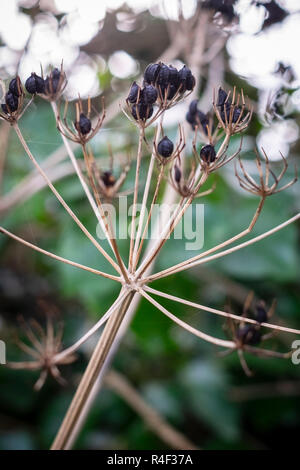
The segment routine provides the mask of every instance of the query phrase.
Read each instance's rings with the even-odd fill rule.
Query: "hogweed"
[[[251,232],[262,210],[266,198],[291,186],[297,180],[297,175],[288,183],[279,186],[287,168],[287,163],[283,156],[283,170],[276,176],[264,151],[264,167],[258,154],[256,160],[258,179],[247,172],[240,157],[242,137],[238,149],[231,155],[227,154],[232,136],[243,133],[250,123],[252,112],[246,105],[243,93],[229,92],[219,89],[217,98],[213,99],[212,111],[208,116],[199,110],[197,99],[190,103],[187,120],[193,129],[192,156],[183,166],[183,157],[186,145],[183,129],[179,126],[178,141],[175,145],[164,133],[162,119],[166,110],[183,100],[191,93],[195,85],[195,79],[186,65],[179,71],[161,62],[147,66],[142,87],[134,82],[124,105],[124,112],[137,127],[139,136],[135,168],[135,182],[133,192],[133,208],[127,261],[121,257],[118,243],[109,216],[104,209],[104,202],[118,196],[129,170],[128,164],[118,179],[114,176],[112,165],[109,173],[99,169],[92,151],[87,144],[97,133],[103,124],[105,114],[104,101],[100,113],[93,107],[89,98],[86,111],[80,98],[75,104],[76,114],[75,122],[70,123],[67,116],[68,102],[61,116],[61,105],[56,103],[66,85],[66,77],[63,69],[54,69],[46,79],[33,73],[26,82],[26,89],[34,96],[38,94],[50,102],[56,119],[57,126],[75,171],[96,217],[112,250],[112,255],[90,233],[57,190],[30,150],[17,123],[27,107],[23,108],[24,92],[18,76],[10,82],[9,91],[14,97],[6,94],[1,117],[10,123],[32,163],[66,211],[90,241],[110,264],[115,271],[114,275],[66,259],[30,243],[0,227],[2,233],[31,248],[57,260],[120,283],[120,293],[109,309],[95,325],[74,344],[63,350],[61,346],[61,330],[55,336],[53,326],[49,322],[45,333],[38,327],[40,338],[36,338],[34,332],[27,328],[32,347],[20,342],[20,347],[32,357],[32,361],[9,365],[16,368],[41,369],[41,375],[37,387],[41,386],[49,373],[61,381],[57,366],[74,361],[74,353],[105,323],[105,326],[53,445],[53,450],[66,448],[77,425],[134,297],[140,295],[178,325],[203,340],[225,349],[225,354],[237,351],[243,368],[250,376],[250,371],[245,361],[244,352],[265,357],[289,357],[290,353],[282,353],[258,347],[265,337],[261,332],[262,328],[299,334],[299,330],[270,323],[268,313],[262,302],[256,306],[256,315],[251,317],[248,313],[251,301],[247,299],[243,314],[239,315],[205,306],[155,289],[149,286],[152,282],[227,255],[267,237],[299,219],[299,213],[271,230],[240,244],[233,244]],[[209,194],[215,187],[203,191],[204,185],[212,175],[225,165],[237,158],[239,169],[235,168],[235,174],[241,187],[259,197],[258,206],[248,227],[238,234],[199,254],[159,272],[150,274],[149,270],[188,209],[196,198]],[[188,324],[169,311],[158,301],[157,297],[165,298],[180,304],[224,317],[230,322],[231,339],[214,337]],[[158,238],[148,251],[144,249],[147,231],[164,179],[176,191],[178,200],[175,210],[170,214]],[[136,222],[141,183],[141,164],[145,147],[151,155],[141,198],[140,218]],[[85,172],[79,164],[68,141],[75,142],[81,146],[84,158]],[[151,125],[156,123],[153,143],[149,141],[145,130]],[[154,180],[154,195],[150,198],[150,186]],[[96,116],[93,124],[91,120],[92,109]],[[198,150],[199,136],[204,145]],[[154,169],[157,165],[158,175],[155,181]]]

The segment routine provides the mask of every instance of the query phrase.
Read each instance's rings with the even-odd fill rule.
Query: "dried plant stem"
[[[142,289],[140,289],[139,292],[144,297],[152,304],[163,313],[173,321],[180,326],[191,333],[207,342],[223,347],[233,349],[236,347],[235,343],[232,341],[223,340],[209,335],[204,333],[188,324],[175,316],[150,296]]]
[[[257,208],[253,217],[249,225],[245,230],[216,246],[196,256],[164,270],[151,276],[147,280],[147,282],[150,281],[167,276],[176,272],[178,272],[177,269],[180,269],[190,265],[193,262],[205,257],[206,256],[219,250],[245,236],[251,232],[257,221],[263,207],[265,201],[265,197],[262,197]]]
[[[112,344],[121,324],[135,292],[128,292],[128,293],[119,309],[113,312],[108,320],[90,360],[79,385],[69,408],[52,446],[51,450],[64,450],[68,445],[68,441],[77,422],[88,398],[98,377],[104,362],[110,350]]]
[[[251,245],[265,238],[266,238],[298,220],[300,217],[300,212],[294,216],[281,224],[266,232],[245,242],[228,249],[216,254],[199,260],[194,262],[191,262],[183,267],[175,270],[172,270],[172,274],[188,269],[213,260],[222,257],[239,250],[243,248]],[[152,276],[147,279],[154,280]],[[156,278],[164,277],[159,275],[160,276]]]
[[[155,160],[155,155],[153,154],[152,153],[151,157],[148,170],[144,193],[142,203],[139,220],[138,228],[135,240],[133,256],[133,269],[135,269],[138,259],[138,255],[139,243],[141,236],[145,214],[147,206],[147,202],[149,193],[150,186],[153,172]]]
[[[80,339],[71,346],[62,351],[55,356],[56,361],[59,362],[63,358],[73,353],[93,335],[108,319],[113,311],[115,310],[124,299],[126,295],[126,291],[122,291],[118,297],[108,310],[94,326],[88,330],[88,332],[83,335]]]
[[[144,229],[141,239],[140,246],[139,244],[137,255],[136,253],[135,265],[135,269],[136,267],[138,262],[141,254],[142,249],[146,234],[150,221],[152,214],[153,208],[156,202],[162,179],[164,170],[163,166],[161,166],[159,174],[157,181],[155,190],[151,204],[149,211],[147,220]]]
[[[82,148],[86,165],[91,186],[92,186],[95,197],[102,221],[101,227],[103,227],[106,237],[110,243],[116,258],[122,274],[126,282],[129,282],[128,275],[127,271],[122,259],[111,227],[108,218],[105,214],[99,194],[95,183],[91,166],[90,157],[94,158],[87,153],[86,147],[83,144]]]
[[[135,234],[135,223],[137,207],[138,192],[139,186],[139,179],[141,163],[142,155],[142,146],[144,138],[144,131],[141,127],[139,134],[139,138],[137,154],[136,167],[136,171],[134,191],[133,206],[132,211],[131,234],[130,238],[129,261],[129,271],[132,272],[133,264],[133,254]]]
[[[5,121],[1,123],[0,132],[1,149],[0,150],[0,193],[1,195],[1,190],[2,184],[3,174],[5,163],[7,152],[9,137],[11,126]]]
[[[132,408],[143,420],[147,426],[169,446],[169,448],[181,450],[195,450],[199,448],[194,444],[181,433],[172,427],[154,408],[148,404],[124,376],[117,372],[112,370],[105,376],[105,385],[107,386],[125,400]]]
[[[166,242],[167,240],[173,232],[178,223],[182,218],[184,214],[188,208],[191,204],[194,198],[193,195],[188,198],[186,198],[179,203],[177,210],[173,215],[170,220],[164,233],[162,234],[161,239],[157,247],[153,251],[145,260],[137,271],[137,275],[141,276],[152,262],[155,258]],[[196,193],[200,188],[205,182],[208,176],[207,172],[203,174],[201,178],[196,187]],[[181,204],[183,206],[181,209]]]
[[[47,184],[53,193],[68,213],[83,232],[89,239],[93,244],[117,271],[120,272],[119,266],[113,260],[101,246],[85,227],[80,221],[55,188],[49,179],[44,171],[40,166],[34,157],[25,141],[17,123],[12,126],[13,127],[22,145],[28,156],[36,168],[47,183]]]
[[[59,256],[53,253],[43,249],[19,237],[0,226],[0,232],[10,237],[28,247],[32,249],[48,256],[59,261],[84,270],[101,276],[121,283],[122,279],[116,276],[108,274],[90,267],[80,264]]]
[[[105,226],[102,218],[99,213],[97,205],[93,197],[85,180],[76,158],[70,144],[68,140],[63,133],[60,133],[62,139],[67,152],[83,189],[98,220],[105,234]],[[58,119],[58,111],[57,106],[55,102],[51,102],[52,109],[56,120]],[[107,238],[110,244],[110,239],[108,236]]]
[[[289,333],[296,334],[300,334],[300,330],[268,323],[259,323],[255,320],[250,318],[238,315],[233,314],[212,308],[193,302],[187,300],[182,298],[171,295],[149,287],[144,285],[143,289],[148,292],[159,296],[185,305],[212,313],[223,317],[230,318],[239,322],[242,322],[254,324],[274,330],[283,331]]]

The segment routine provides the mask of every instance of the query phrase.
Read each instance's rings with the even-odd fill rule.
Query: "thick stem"
[[[130,291],[119,309],[111,315],[105,327],[96,347],[93,353],[73,399],[51,448],[53,450],[63,450],[67,448],[69,439],[76,424],[81,415],[81,411],[84,407],[86,402],[93,387],[97,380],[115,338],[118,332],[128,308],[136,292]]]

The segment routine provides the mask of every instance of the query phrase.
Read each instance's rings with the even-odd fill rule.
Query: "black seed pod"
[[[30,77],[26,80],[25,85],[26,90],[31,94],[42,93],[44,93],[45,89],[45,82],[43,78],[34,73],[32,73]]]
[[[174,85],[170,85],[169,88],[169,90],[167,98],[168,100],[172,100],[176,94],[178,90],[178,89],[179,88]]]
[[[9,84],[9,92],[10,92],[17,97],[19,97],[21,94],[21,86],[20,81],[17,77],[13,79],[12,79]]]
[[[171,156],[173,152],[174,148],[174,145],[172,141],[166,136],[158,143],[158,144],[157,148],[159,153],[162,157],[167,158]]]
[[[238,328],[237,333],[238,339],[244,344],[256,345],[260,343],[261,339],[261,334],[259,330],[258,330],[253,326],[249,325],[245,325]]]
[[[216,153],[214,148],[213,146],[209,144],[210,145],[205,145],[200,151],[200,157],[203,161],[207,163],[211,163],[215,161],[216,157]]]
[[[147,105],[151,105],[155,103],[157,99],[158,95],[157,89],[152,85],[147,85],[143,88],[142,93],[142,102]]]
[[[13,94],[14,93],[8,92],[7,92],[5,96],[5,102],[9,111],[12,112],[16,111],[18,107],[18,97]]]
[[[177,69],[171,65],[169,67],[169,83],[175,87],[178,88],[178,87],[180,83],[179,73]]]
[[[220,87],[218,91],[218,97],[217,106],[223,107],[227,98],[227,93]]]
[[[181,179],[181,171],[177,165],[175,165],[174,170],[174,178],[176,183],[179,183]]]
[[[185,86],[187,91],[190,91],[194,89],[196,82],[196,81],[195,77],[191,74],[191,75],[187,77],[186,82],[186,86]]]
[[[144,74],[144,78],[146,82],[150,84],[154,84],[156,81],[161,65],[156,63],[152,64],[149,64],[145,70]]]
[[[103,182],[106,187],[110,187],[114,185],[116,181],[111,171],[106,171],[102,173],[101,178]]]
[[[258,322],[263,323],[268,321],[268,316],[265,308],[263,304],[264,303],[258,303],[256,307],[256,309],[255,318]]]
[[[138,96],[140,88],[138,84],[134,81],[130,89],[129,94],[127,98],[127,100],[131,103],[136,103]]]
[[[240,116],[241,112],[242,111],[238,108],[235,108],[233,114],[232,122],[235,123],[237,122]]]
[[[167,65],[163,64],[162,63],[157,77],[157,84],[162,87],[167,87],[169,83],[170,71],[169,67]]]
[[[193,127],[194,128],[196,124],[196,117],[195,115],[190,113],[190,110],[186,115],[186,119],[188,123],[192,125]]]
[[[153,112],[153,108],[152,106],[148,106],[142,103],[137,103],[139,104],[134,104],[131,109],[132,116],[137,120],[139,119],[144,120],[146,120],[152,116]]]
[[[198,102],[198,100],[196,99],[192,101],[189,106],[189,111],[190,115],[196,115],[198,110],[197,108]]]
[[[45,89],[47,93],[52,94],[56,93],[57,91],[61,75],[61,72],[56,68],[55,67],[47,78],[46,77],[45,84]]]
[[[194,88],[195,84],[195,79],[192,74],[191,70],[185,65],[179,71],[179,76],[181,87],[181,91],[190,90],[191,90]]]
[[[86,117],[82,112],[80,115],[79,121],[74,123],[77,130],[78,131],[82,134],[84,135],[88,134],[91,130],[91,123],[90,119]]]

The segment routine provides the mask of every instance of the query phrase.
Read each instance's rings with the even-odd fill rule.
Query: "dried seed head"
[[[208,144],[209,145],[205,145],[200,151],[200,157],[204,162],[209,164],[210,163],[214,162],[216,158],[216,153],[214,148],[212,145]]]
[[[171,156],[173,152],[174,148],[174,145],[172,141],[166,136],[158,143],[157,150],[158,148],[158,152],[162,157],[167,158]]]
[[[115,182],[116,182],[115,178],[112,173],[111,171],[106,171],[102,173],[101,178],[105,186],[108,187],[114,186]]]
[[[134,81],[132,85],[131,86],[127,100],[131,103],[136,103],[138,96],[140,88],[140,86]]]
[[[76,129],[82,134],[84,135],[88,134],[91,130],[91,120],[88,118],[82,113],[80,115],[79,121],[76,121],[75,124]]]
[[[32,73],[30,77],[26,80],[25,85],[26,90],[31,94],[44,93],[45,91],[45,82],[43,78],[34,73]]]

